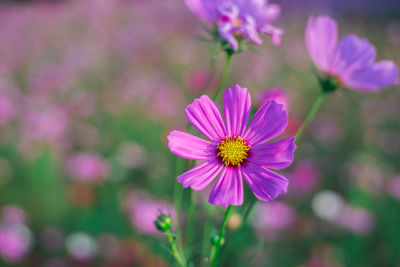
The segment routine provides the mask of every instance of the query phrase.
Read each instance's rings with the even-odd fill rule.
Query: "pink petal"
[[[272,36],[272,41],[275,46],[279,46],[281,43],[281,36],[283,35],[284,31],[281,29],[274,26],[270,24],[266,24],[259,30],[262,32],[268,34]]]
[[[398,76],[398,66],[391,61],[381,61],[370,66],[353,72],[351,76],[348,80],[344,81],[345,85],[353,89],[363,91],[375,91],[390,86],[398,84],[399,81]]]
[[[188,105],[185,112],[189,121],[206,137],[212,141],[217,143],[222,140],[227,136],[226,131],[224,123],[222,117],[218,108],[211,100],[208,96],[204,95],[198,99],[195,99],[192,104]]]
[[[333,55],[330,69],[334,74],[339,76],[340,80],[346,79],[344,77],[349,77],[353,71],[364,67],[372,64],[375,59],[376,55],[375,47],[369,43],[367,39],[360,38],[354,35],[350,34],[344,37],[339,43]]]
[[[204,188],[216,177],[223,167],[223,164],[217,159],[204,162],[188,171],[177,177],[177,181],[181,183],[184,188],[189,187],[195,190],[201,190]]]
[[[241,27],[241,31],[244,35],[245,36],[250,40],[257,44],[262,44],[262,40],[259,35],[255,26],[251,25],[245,25]]]
[[[225,167],[217,181],[217,182],[212,191],[209,198],[209,202],[214,205],[218,205],[224,207],[231,205],[241,205],[243,202],[243,183],[241,173],[239,168]]]
[[[321,16],[316,18],[312,17],[309,18],[306,29],[306,42],[309,53],[315,65],[321,70],[325,72],[329,72],[330,62],[335,48],[337,44],[338,36],[338,29],[336,21],[328,16]]]
[[[220,1],[214,0],[185,0],[186,4],[191,11],[201,19],[205,21],[213,23],[217,22],[218,18],[217,6],[220,4]]]
[[[232,88],[230,88],[225,91],[223,99],[224,114],[226,122],[227,134],[234,136],[243,136],[245,130],[247,126],[248,121],[251,109],[251,98],[247,88],[242,88],[238,85],[236,85]]]
[[[268,168],[277,169],[283,169],[291,165],[296,147],[294,143],[295,137],[291,137],[279,141],[267,144],[260,144],[256,145],[251,148],[251,152],[248,160],[258,165],[264,166]]]
[[[278,197],[278,195],[283,194],[287,192],[288,180],[284,177],[261,166],[255,164],[249,161],[245,166],[242,167],[242,173],[243,177],[257,198],[263,201],[269,201],[274,199]]]
[[[234,51],[237,51],[239,46],[238,42],[234,34],[233,27],[231,23],[229,22],[227,23],[221,23],[218,28],[219,33],[221,37],[228,41]]]
[[[275,20],[279,17],[281,9],[279,5],[275,4],[269,4],[268,1],[260,0],[247,0],[245,1],[236,1],[235,5],[236,3],[240,10],[241,14],[247,14],[253,16],[256,21],[257,25],[263,25],[271,22]]]
[[[277,104],[274,100],[270,100],[263,104],[260,108],[256,113],[248,128],[243,137],[244,140],[248,141],[250,145],[254,145],[266,142],[280,135],[284,131],[287,126],[288,122],[288,116],[287,112],[283,109],[283,105]]]
[[[280,16],[281,12],[281,8],[280,5],[276,4],[268,4],[266,10],[264,14],[268,22],[270,22],[275,20]]]
[[[194,159],[203,160],[207,159],[211,157],[215,157],[217,148],[216,144],[210,142],[200,138],[184,132],[175,130],[171,132],[168,136],[168,145],[172,153],[178,156],[188,159]]]

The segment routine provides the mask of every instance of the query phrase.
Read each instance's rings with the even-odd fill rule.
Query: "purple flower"
[[[233,0],[229,1],[223,0],[186,0],[186,3],[190,10],[203,20],[217,26],[219,35],[224,39],[228,41],[234,51],[238,50],[239,45],[238,40],[246,38],[258,44],[263,43],[258,33],[265,33],[271,35],[274,45],[278,46],[281,41],[282,30],[271,25],[270,22],[274,21],[280,14],[280,6],[276,4],[268,4],[268,0],[247,0],[249,1]]]
[[[328,16],[321,16],[316,18],[310,16],[306,29],[306,42],[309,53],[315,65],[323,72],[332,78],[337,83],[341,86],[361,91],[375,91],[398,83],[398,68],[392,61],[386,60],[375,62],[376,54],[375,47],[369,43],[367,39],[360,38],[353,34],[349,34],[343,37],[338,44],[338,27],[336,21]]]
[[[188,119],[210,142],[200,138],[181,131],[172,131],[168,136],[170,152],[184,158],[198,160],[203,160],[201,164],[182,174],[177,179],[185,188],[190,187],[195,190],[201,190],[209,184],[221,173],[208,199],[211,204],[226,207],[230,205],[241,205],[243,201],[243,184],[242,177],[246,181],[257,198],[263,201],[268,201],[274,199],[280,194],[287,193],[288,179],[266,168],[281,169],[288,167],[292,162],[295,148],[294,141],[295,137],[287,138],[273,143],[263,144],[282,134],[288,123],[288,115],[281,105],[272,100],[267,102],[258,110],[247,128],[251,106],[251,98],[247,89],[236,85],[226,90],[223,99],[223,106],[226,123],[225,124],[217,107],[208,96],[204,95],[186,107],[186,114]]]

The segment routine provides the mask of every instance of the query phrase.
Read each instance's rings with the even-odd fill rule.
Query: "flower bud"
[[[158,230],[162,232],[167,232],[172,226],[173,221],[172,220],[171,216],[167,214],[160,214],[154,222],[155,225]]]
[[[214,235],[211,239],[211,243],[214,247],[216,245],[222,246],[224,243],[224,238],[219,238],[221,237],[217,234],[218,235]]]

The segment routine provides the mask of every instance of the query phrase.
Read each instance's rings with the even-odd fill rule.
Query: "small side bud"
[[[210,242],[211,240],[211,243],[213,246],[217,245],[222,246],[224,243],[224,238],[220,238],[220,236],[219,235],[215,235],[211,238]]]
[[[158,230],[162,232],[166,232],[169,231],[172,226],[173,221],[172,220],[171,216],[167,214],[160,214],[154,222],[155,225]]]

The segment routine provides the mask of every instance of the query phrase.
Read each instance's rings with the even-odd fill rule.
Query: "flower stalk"
[[[215,102],[218,98],[222,90],[225,86],[229,72],[231,63],[231,60],[234,53],[234,51],[230,50],[226,50],[226,59],[222,74],[218,87],[213,96],[211,99]]]
[[[221,247],[222,247],[225,241],[224,238],[226,225],[229,217],[230,212],[232,208],[232,205],[229,205],[225,213],[224,219],[221,227],[220,232],[217,236],[213,237],[211,241],[212,245],[210,253],[210,257],[211,265],[213,267],[217,266],[218,255]]]
[[[326,92],[323,90],[321,90],[321,91],[317,98],[313,104],[305,119],[303,123],[297,132],[295,136],[296,136],[295,144],[297,145],[300,141],[304,134],[306,129],[311,122],[314,118],[317,113],[321,107],[326,97]]]
[[[179,253],[177,248],[174,236],[170,231],[171,230],[167,230],[165,233],[167,237],[168,241],[169,242],[172,254],[178,265],[178,266],[183,267],[185,267],[186,266]]]

